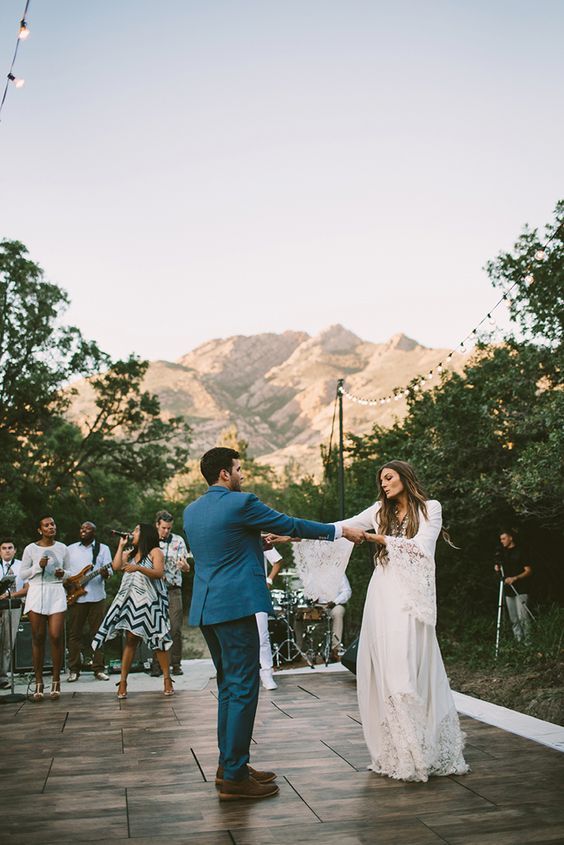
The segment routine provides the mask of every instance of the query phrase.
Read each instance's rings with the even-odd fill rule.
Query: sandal
[[[34,692],[31,696],[31,701],[38,702],[43,701],[44,697],[44,683],[36,683]]]
[[[127,698],[127,681],[120,680],[116,685],[118,687],[117,696],[117,700],[122,700]],[[121,690],[123,684],[124,689],[122,692]]]
[[[60,697],[60,681],[52,681],[50,695],[50,700],[58,700]]]
[[[164,696],[174,696],[175,692],[173,687],[174,681],[169,675],[164,678]],[[167,689],[167,681],[169,685]]]

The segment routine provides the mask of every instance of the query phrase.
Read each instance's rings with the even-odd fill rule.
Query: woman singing
[[[44,699],[43,668],[46,630],[49,634],[52,659],[52,680],[50,698],[56,701],[60,696],[60,674],[63,658],[63,630],[67,601],[63,581],[65,573],[69,568],[68,551],[65,545],[55,540],[56,530],[54,519],[50,516],[43,516],[38,523],[39,540],[30,544],[24,549],[20,571],[20,576],[23,581],[29,580],[29,587],[26,598],[24,613],[29,614],[32,634],[32,658],[36,683],[32,701],[39,702]]]
[[[123,570],[124,574],[119,590],[106,615],[92,643],[93,650],[100,648],[105,641],[113,639],[122,631],[126,631],[126,640],[122,655],[120,680],[118,686],[117,699],[127,699],[127,678],[139,641],[144,640],[156,655],[164,677],[164,696],[174,695],[170,673],[170,663],[168,651],[172,644],[169,621],[167,592],[162,580],[164,573],[164,557],[159,545],[159,537],[155,525],[140,523],[134,530],[131,539],[133,546],[130,550],[124,550],[130,538],[121,536],[112,565],[114,570]]]
[[[361,629],[357,665],[358,698],[365,740],[371,756],[371,770],[392,778],[409,781],[427,781],[431,775],[463,774],[468,771],[463,755],[464,741],[435,633],[436,614],[434,550],[442,525],[441,504],[427,499],[411,466],[403,461],[393,460],[383,466],[379,473],[380,498],[372,507],[340,524],[365,529],[365,540],[375,544],[375,569],[368,588]]]

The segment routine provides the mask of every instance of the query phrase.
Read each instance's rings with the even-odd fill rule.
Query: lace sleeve
[[[386,536],[386,549],[387,565],[396,577],[402,599],[403,609],[425,624],[436,625],[435,565],[433,557],[426,554],[414,539]]]

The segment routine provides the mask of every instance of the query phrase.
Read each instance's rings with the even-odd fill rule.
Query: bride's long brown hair
[[[392,527],[396,517],[396,502],[387,498],[382,487],[381,478],[384,469],[391,469],[397,472],[407,494],[406,537],[410,539],[417,534],[420,524],[420,513],[426,520],[428,516],[427,503],[428,497],[413,469],[409,463],[399,460],[392,460],[382,465],[378,472],[378,484],[380,493],[379,500],[381,505],[378,513],[379,533],[386,535],[392,533]],[[459,548],[453,542],[447,530],[443,527],[440,534],[447,544],[455,549]],[[385,546],[378,546],[375,557],[379,557],[385,550]]]
[[[381,478],[384,469],[391,469],[398,473],[407,496],[406,533],[406,538],[412,538],[418,533],[420,522],[420,511],[426,520],[428,516],[426,501],[428,497],[410,464],[400,460],[391,460],[383,465],[378,472],[378,479],[380,508],[378,513],[379,533],[386,535],[392,534],[392,529],[396,516],[396,502],[387,498],[383,490]]]

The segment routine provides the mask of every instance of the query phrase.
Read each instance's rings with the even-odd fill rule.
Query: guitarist
[[[78,680],[81,668],[82,637],[85,626],[88,625],[89,641],[93,639],[101,624],[105,614],[106,598],[105,581],[113,571],[111,567],[101,568],[112,562],[112,555],[107,545],[100,543],[96,536],[96,526],[92,521],[86,521],[80,526],[79,533],[80,540],[68,546],[70,565],[69,576],[77,575],[90,565],[97,569],[101,569],[100,575],[91,579],[84,586],[86,593],[69,606],[67,614],[67,636],[69,659],[69,673],[66,681],[71,683]],[[105,671],[103,652],[98,648],[93,655],[93,671],[95,679],[108,682],[109,676]]]

